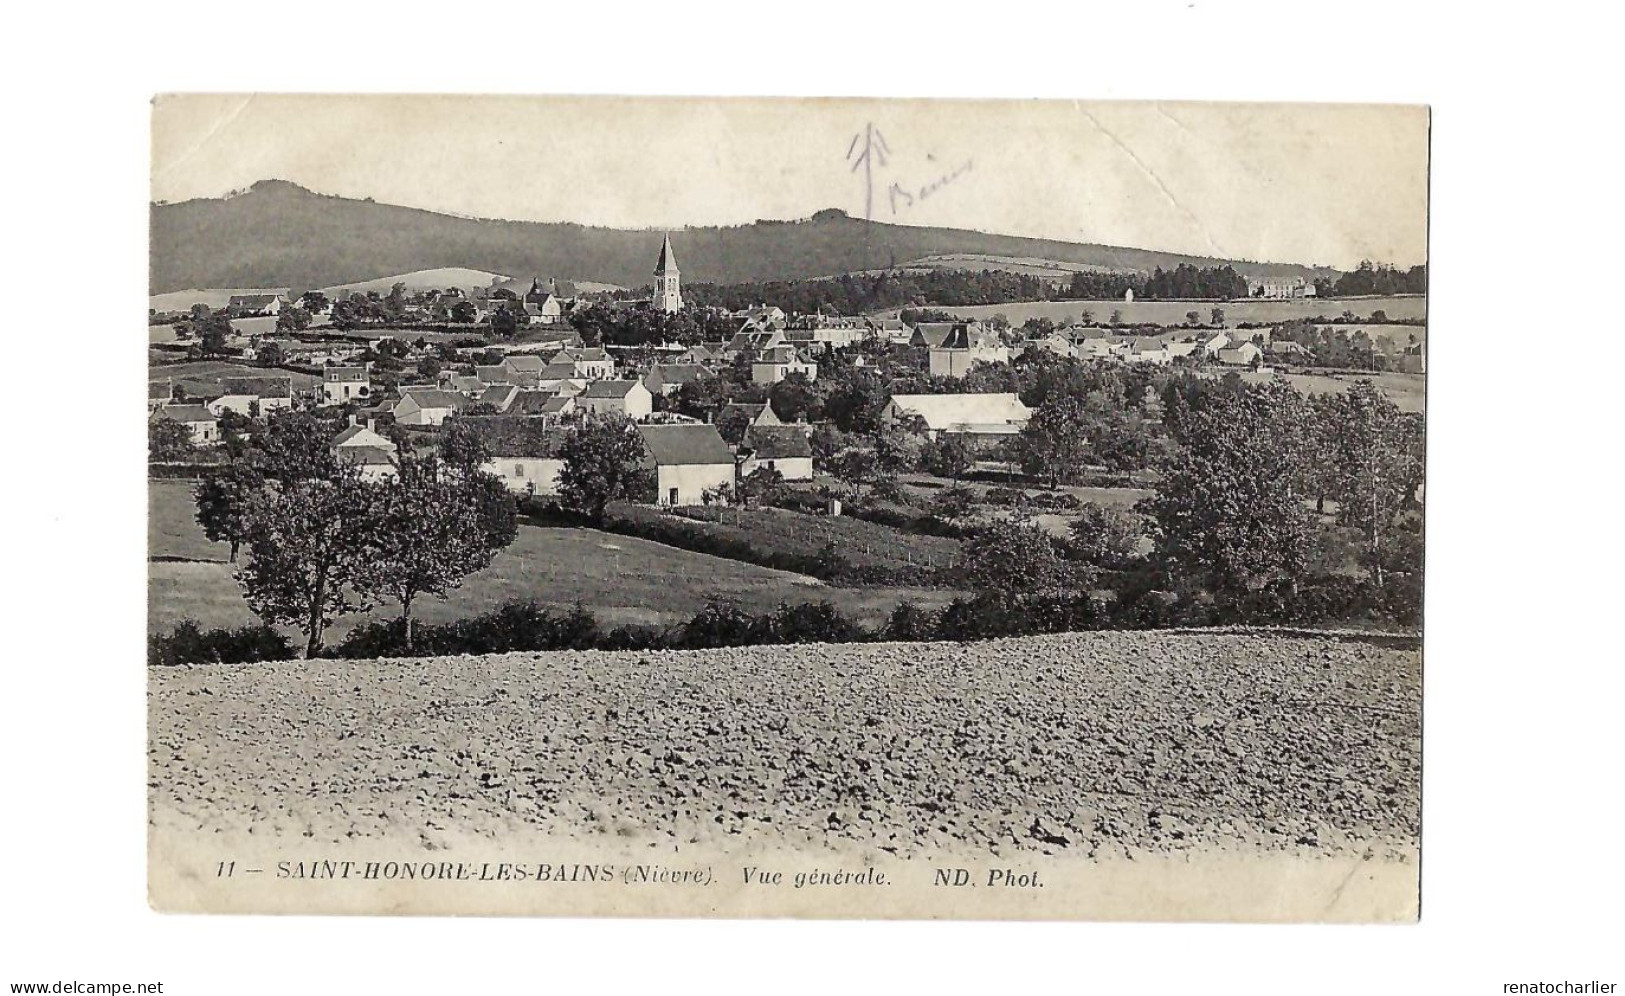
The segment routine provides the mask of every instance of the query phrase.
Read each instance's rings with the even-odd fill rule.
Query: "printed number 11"
[[[217,878],[230,877],[234,874],[235,862],[220,862],[217,866]]]

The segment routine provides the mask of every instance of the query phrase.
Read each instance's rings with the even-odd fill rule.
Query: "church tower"
[[[680,290],[680,274],[668,233],[663,243],[654,273],[654,291],[652,301],[654,307],[666,313],[675,313],[683,308]]]

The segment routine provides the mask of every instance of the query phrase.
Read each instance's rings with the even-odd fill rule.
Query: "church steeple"
[[[669,313],[677,312],[683,307],[680,289],[680,275],[668,232],[663,242],[654,272],[654,284],[653,305],[660,310]]]

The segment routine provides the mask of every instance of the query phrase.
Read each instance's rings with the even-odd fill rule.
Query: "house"
[[[332,440],[329,448],[335,460],[341,464],[359,467],[362,479],[376,481],[395,476],[399,470],[399,450],[394,442],[377,432],[375,420],[369,418],[363,425],[355,416],[351,416],[349,425]]]
[[[590,380],[611,378],[615,376],[614,361],[605,350],[598,348],[567,347],[559,351],[548,366],[571,364],[573,377]]]
[[[955,328],[970,325],[976,326],[976,330],[966,330],[971,339],[981,340],[983,331],[980,323],[948,322],[922,322],[915,325],[908,344],[915,347],[932,348],[942,347]]]
[[[588,383],[585,390],[576,398],[578,408],[583,411],[601,414],[618,414],[635,420],[647,417],[652,410],[652,395],[639,380],[593,380]]]
[[[469,396],[473,396],[483,392],[486,388],[486,384],[477,377],[459,373],[451,370],[442,370],[437,380],[437,387],[442,390],[451,391]]]
[[[500,412],[508,411],[513,401],[522,391],[519,387],[512,385],[499,385],[488,387],[477,395],[470,398],[470,404],[487,405]]]
[[[233,317],[267,316],[276,317],[288,302],[282,293],[232,294],[228,300],[227,309]]]
[[[906,344],[912,339],[912,330],[898,318],[888,318],[884,319],[869,319],[868,323],[870,330],[874,336],[892,344]]]
[[[952,323],[939,344],[928,346],[930,375],[958,378],[965,377],[976,363],[1009,363],[1010,350],[1000,343],[997,337],[979,322]]]
[[[218,416],[229,410],[245,416],[268,417],[276,412],[290,410],[293,406],[292,378],[287,376],[269,376],[265,377],[224,377],[221,382],[222,395],[208,403],[209,410]]]
[[[401,390],[401,397],[392,408],[392,413],[396,421],[402,425],[437,426],[469,404],[471,400],[466,396],[455,392],[423,387],[406,387]]]
[[[746,427],[755,426],[777,426],[785,424],[778,417],[769,403],[754,404],[750,403],[728,402],[717,415],[717,421],[721,423],[736,418],[742,419]]]
[[[368,369],[364,366],[327,366],[323,373],[323,396],[325,404],[342,404],[354,401],[367,399],[371,391]]]
[[[550,281],[548,286],[544,288],[538,278],[533,278],[532,287],[524,294],[523,303],[526,312],[535,322],[545,325],[557,324],[563,313],[563,302],[558,294],[556,284]]]
[[[1031,416],[1031,410],[1013,393],[975,393],[977,394],[894,395],[881,413],[881,420],[889,425],[916,415],[923,420],[930,438],[935,439],[941,433],[982,437],[1010,436],[1019,433]]]
[[[786,344],[786,339],[783,329],[743,329],[734,335],[724,349],[724,354],[737,355],[742,353],[755,354]]]
[[[1248,281],[1248,292],[1250,297],[1269,299],[1292,299],[1316,296],[1315,286],[1302,276],[1292,278],[1267,278]]]
[[[697,505],[703,501],[703,492],[716,488],[734,486],[736,469],[733,455],[713,424],[664,424],[638,426],[656,476],[656,502],[665,506]]]
[[[575,401],[573,396],[562,396],[549,391],[535,390],[518,391],[504,413],[511,416],[533,418],[556,417],[571,413],[575,410]]]
[[[689,348],[678,354],[674,359],[674,363],[678,365],[698,365],[708,367],[719,365],[722,361],[721,348],[713,349],[703,343]]]
[[[1053,332],[1048,335],[1026,340],[1023,344],[1023,350],[1028,356],[1046,352],[1059,357],[1066,358],[1077,357],[1080,353],[1071,338],[1059,332]]]
[[[558,491],[558,480],[563,467],[560,451],[566,432],[534,418],[505,416],[463,418],[459,424],[473,431],[489,455],[480,469],[500,479],[509,490],[517,494],[555,495]]]
[[[807,434],[800,426],[753,426],[747,429],[739,448],[739,454],[744,458],[740,468],[741,477],[748,476],[759,468],[777,470],[786,481],[811,481],[813,477],[813,454]]]
[[[794,374],[802,374],[810,381],[816,379],[818,369],[816,364],[805,360],[787,345],[781,345],[759,352],[752,362],[752,382],[760,384],[775,384]]]
[[[1266,353],[1272,359],[1278,359],[1286,361],[1303,361],[1309,357],[1310,351],[1300,343],[1290,340],[1283,339],[1270,342],[1266,348]]]
[[[711,375],[707,369],[696,364],[655,364],[643,379],[643,385],[653,394],[668,396],[675,394],[686,384],[693,383]]]
[[[729,317],[739,321],[744,325],[749,325],[759,330],[766,330],[785,327],[786,315],[779,307],[759,304],[753,307],[734,312]]]
[[[221,440],[218,417],[205,406],[194,404],[169,404],[157,413],[156,417],[177,422],[188,428],[194,445],[213,445]]]
[[[1220,363],[1229,366],[1251,366],[1260,361],[1263,354],[1262,348],[1251,341],[1244,341],[1238,345],[1222,348],[1217,353],[1217,358]]]
[[[1133,363],[1146,363],[1165,365],[1171,361],[1172,355],[1167,343],[1158,337],[1140,337],[1131,342],[1122,357],[1125,361]]]

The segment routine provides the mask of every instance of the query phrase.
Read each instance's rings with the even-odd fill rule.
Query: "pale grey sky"
[[[1348,105],[851,100],[244,95],[158,97],[154,109],[152,197],[169,201],[218,196],[265,178],[287,179],[317,191],[464,215],[638,228],[744,224],[760,218],[792,219],[832,206],[861,217],[865,209],[864,170],[853,170],[853,140],[873,124],[889,153],[873,159],[873,219],[1247,259],[1350,266],[1365,258],[1407,265],[1426,261],[1427,111],[1419,107]],[[953,177],[922,198],[921,189],[946,176]]]

